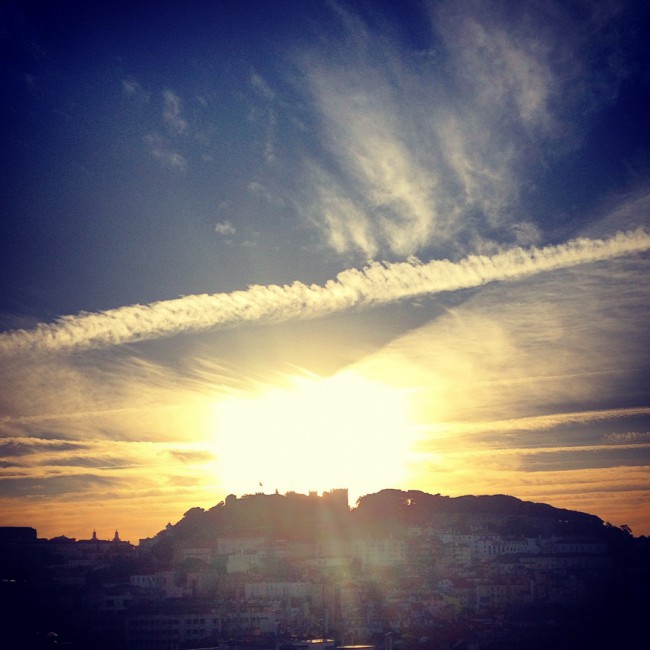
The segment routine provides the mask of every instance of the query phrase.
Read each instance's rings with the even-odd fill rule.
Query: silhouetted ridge
[[[318,496],[314,492],[308,495],[291,492],[284,495],[259,493],[238,498],[232,495],[208,510],[193,508],[187,511],[181,520],[163,533],[179,541],[208,542],[218,536],[261,536],[299,540],[312,539],[326,531],[329,536],[346,537],[350,535],[385,531],[396,526],[429,526],[440,529],[467,530],[478,526],[488,530],[514,535],[561,534],[579,534],[602,535],[604,528],[603,521],[594,515],[555,507],[547,504],[524,501],[509,495],[492,495],[451,497],[414,490],[385,489],[359,498],[356,508],[350,510],[347,505],[347,491],[335,491]]]
[[[565,533],[594,533],[602,529],[603,523],[598,517],[585,513],[557,508],[547,504],[524,501],[508,495],[446,497],[439,494],[433,495],[418,491],[407,491],[388,489],[360,498],[356,509],[353,514],[367,525],[383,528],[389,525],[409,525],[449,527],[460,530],[479,525],[498,531],[512,534]]]
[[[186,512],[181,520],[171,528],[171,532],[177,540],[210,541],[216,536],[255,535],[287,539],[312,539],[324,530],[345,534],[350,525],[349,509],[347,502],[347,490],[334,491],[318,496],[314,493],[307,495],[291,492],[284,495],[278,494],[262,494],[246,495],[240,498],[230,495],[223,501],[206,511],[201,508],[193,508]]]

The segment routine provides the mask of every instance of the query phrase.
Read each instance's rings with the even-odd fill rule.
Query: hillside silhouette
[[[593,535],[600,537],[606,534],[603,521],[595,515],[555,507],[547,504],[524,501],[508,495],[450,497],[413,490],[385,489],[360,497],[355,508],[347,508],[347,490],[335,490],[320,496],[314,493],[307,495],[293,492],[269,494],[259,493],[238,498],[232,495],[208,510],[197,507],[188,510],[180,521],[161,532],[179,541],[209,542],[219,535],[263,535],[296,540],[311,539],[325,534],[346,537],[357,534],[379,534],[405,526],[425,526],[468,531],[479,526],[489,531],[506,535]]]
[[[232,495],[209,509],[193,507],[178,521],[136,546],[120,539],[118,532],[106,540],[95,533],[83,541],[65,537],[41,540],[33,527],[0,528],[0,609],[6,617],[0,647],[35,649],[57,645],[96,650],[190,650],[227,647],[237,650],[317,650],[362,644],[381,650],[510,650],[524,648],[528,650],[633,647],[645,632],[644,621],[650,602],[650,537],[635,537],[627,526],[617,527],[593,515],[502,495],[449,497],[415,490],[387,489],[361,497],[354,508],[349,507],[347,489],[322,493]]]

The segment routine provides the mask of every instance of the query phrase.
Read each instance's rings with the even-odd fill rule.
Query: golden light
[[[219,478],[228,493],[247,494],[262,491],[294,491],[304,493],[311,490],[322,491],[337,487],[347,487],[352,498],[400,483],[406,476],[414,428],[409,419],[408,394],[404,391],[363,377],[353,372],[344,372],[328,378],[295,377],[289,389],[271,388],[252,397],[229,398],[215,407],[215,433]]]

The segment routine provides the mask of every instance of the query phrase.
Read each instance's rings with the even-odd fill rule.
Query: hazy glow
[[[221,480],[226,491],[238,494],[275,490],[288,491],[326,490],[335,487],[348,487],[352,501],[362,494],[380,489],[398,482],[406,477],[408,456],[411,447],[413,428],[410,423],[407,393],[348,371],[329,378],[321,379],[300,377],[292,380],[293,386],[287,389],[272,388],[253,398],[232,398],[219,404],[215,409],[215,442]]]

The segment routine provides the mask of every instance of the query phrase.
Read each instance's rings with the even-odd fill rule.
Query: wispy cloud
[[[526,245],[539,242],[540,233],[522,213],[522,189],[531,190],[531,174],[580,143],[584,116],[607,104],[615,94],[622,73],[608,69],[608,46],[616,48],[614,36],[600,38],[612,28],[612,12],[586,9],[579,21],[563,3],[547,3],[543,9],[535,3],[521,2],[513,12],[511,3],[494,2],[488,8],[478,2],[426,3],[432,32],[440,38],[435,56],[424,57],[399,45],[389,28],[379,31],[342,7],[333,5],[342,27],[341,40],[330,46],[318,44],[300,60],[310,101],[315,110],[324,154],[303,167],[306,187],[310,189],[299,201],[301,211],[321,229],[326,244],[339,253],[407,256],[432,247],[455,246],[458,251],[474,250],[484,240]],[[612,95],[597,91],[608,87]]]
[[[251,85],[254,89],[257,92],[267,100],[271,100],[275,99],[275,94],[267,82],[257,73],[252,73],[250,81]]]
[[[575,411],[506,419],[502,420],[473,422],[469,421],[459,421],[439,423],[433,423],[425,427],[428,433],[442,432],[455,437],[465,434],[475,434],[516,432],[543,431],[562,426],[608,421],[636,417],[650,417],[650,407],[633,407],[616,409]],[[649,433],[633,433],[627,432],[607,434],[606,439],[619,442],[634,442],[650,439]],[[438,444],[434,441],[432,445]]]
[[[185,133],[188,128],[188,122],[181,116],[182,109],[182,105],[180,97],[170,90],[165,90],[163,93],[163,121],[168,128],[173,134],[178,135]]]
[[[149,98],[149,93],[145,91],[139,82],[132,78],[127,78],[122,80],[121,84],[123,95],[132,98],[137,98],[145,103]]]
[[[187,172],[189,166],[187,158],[178,146],[180,137],[189,133],[189,124],[182,114],[182,99],[171,90],[167,89],[162,92],[163,101],[162,122],[167,135],[161,135],[158,131],[153,131],[144,136],[143,140],[153,158],[157,160],[164,166],[182,173]],[[124,80],[123,85],[123,93],[131,95],[141,95],[142,91],[139,84],[132,80]]]
[[[17,460],[25,468],[43,469],[52,466],[73,465],[91,463],[95,466],[118,467],[128,468],[133,466],[170,463],[170,459],[180,458],[185,462],[209,462],[214,460],[214,456],[199,444],[176,441],[162,441],[112,440],[105,437],[88,437],[84,440],[45,440],[38,437],[3,437],[0,442],[0,458]]]
[[[316,195],[328,199],[324,210],[326,235],[336,248],[357,249],[369,257],[379,248],[404,256],[411,254],[428,243],[437,229],[440,210],[437,197],[438,179],[427,162],[414,155],[402,123],[406,116],[402,115],[394,93],[384,80],[367,70],[345,71],[314,67],[308,73],[311,91],[325,126],[325,143],[341,170],[335,183],[321,183],[332,176],[314,162],[309,182],[316,187]],[[351,222],[360,221],[368,234],[363,237],[356,236]],[[316,202],[311,213],[318,215],[322,204]],[[353,205],[353,210],[338,210],[337,205]],[[334,195],[341,197],[332,202]]]
[[[132,79],[122,79],[122,89],[124,94],[128,96],[133,96],[138,94],[142,89],[140,84],[136,81]]]
[[[174,149],[166,138],[156,133],[152,133],[144,136],[144,141],[153,157],[164,165],[180,172],[186,172],[188,168],[188,163],[185,157],[179,152]]]
[[[309,210],[309,219],[316,228],[321,231],[326,242],[335,251],[340,254],[345,253],[351,249],[363,251],[370,260],[379,253],[380,244],[374,224],[372,220],[365,211],[333,176],[314,164],[310,170],[310,178],[314,186],[314,195],[316,199]]]
[[[227,220],[216,223],[214,229],[217,234],[226,237],[232,237],[236,233],[236,229],[230,221]]]
[[[629,233],[620,233],[606,240],[579,239],[562,245],[527,249],[517,247],[492,256],[470,256],[458,262],[437,260],[424,264],[414,261],[390,264],[373,263],[363,269],[350,269],[342,272],[324,285],[308,285],[298,282],[288,285],[251,286],[248,290],[222,294],[185,296],[181,298],[142,305],[133,305],[101,312],[62,317],[52,324],[42,324],[31,330],[20,330],[0,335],[0,351],[5,354],[34,350],[49,351],[117,345],[170,335],[185,331],[198,331],[250,322],[281,322],[293,319],[313,318],[355,307],[377,305],[428,294],[480,286],[491,282],[513,280],[545,272],[650,250],[650,235],[640,229]]]
[[[432,13],[433,27],[439,31],[450,57],[450,67],[456,78],[464,84],[461,92],[472,106],[498,110],[499,115],[488,115],[488,124],[493,125],[495,118],[521,124],[528,131],[549,130],[554,119],[554,108],[551,103],[562,84],[575,77],[580,65],[580,58],[564,61],[564,55],[575,50],[576,39],[554,33],[546,26],[550,21],[560,33],[570,17],[556,6],[551,8],[545,20],[530,3],[522,3],[521,12],[509,12],[502,3],[495,3],[493,11],[472,2],[442,2]],[[565,62],[565,76],[559,77],[556,73],[557,57]]]
[[[267,164],[272,164],[276,162],[277,119],[275,104],[276,102],[276,94],[266,80],[256,72],[252,72],[250,80],[250,85],[257,96],[262,100],[261,104],[254,107],[249,114],[249,118],[253,120],[257,120],[261,118],[265,131],[264,138],[264,157]]]
[[[0,457],[7,458],[13,458],[31,455],[38,451],[70,452],[86,448],[85,444],[77,441],[59,440],[52,440],[24,437],[26,438],[3,438],[0,442]]]

